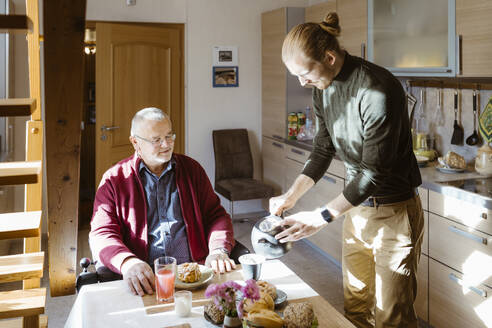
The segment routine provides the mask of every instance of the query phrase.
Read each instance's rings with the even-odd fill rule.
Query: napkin
[[[487,143],[488,143],[492,142],[492,97],[491,97],[486,105],[479,118],[479,129],[482,136]]]

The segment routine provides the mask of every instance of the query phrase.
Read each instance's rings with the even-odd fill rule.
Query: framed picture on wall
[[[213,66],[213,87],[238,87],[238,66],[224,67],[217,67]]]
[[[238,46],[213,46],[213,66],[238,66]]]

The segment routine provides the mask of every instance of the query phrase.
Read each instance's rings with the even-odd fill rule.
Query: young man
[[[399,81],[387,70],[364,60],[350,55],[341,49],[336,38],[341,31],[336,13],[329,13],[322,24],[306,23],[294,27],[285,38],[282,51],[282,59],[290,72],[298,77],[301,85],[313,85],[313,105],[317,117],[318,131],[314,141],[314,148],[301,174],[286,193],[270,200],[270,212],[278,214],[294,206],[298,199],[320,179],[327,169],[335,153],[344,161],[347,169],[347,183],[342,193],[318,209],[308,212],[301,212],[286,218],[283,225],[291,226],[276,236],[282,242],[299,240],[316,233],[328,225],[330,221],[344,214],[342,265],[346,316],[358,327],[417,327],[417,320],[413,305],[416,295],[416,274],[423,234],[423,213],[419,197],[414,189],[421,184],[420,174],[413,151],[405,94]]]
[[[119,162],[105,173],[96,194],[89,242],[95,259],[114,272],[122,274],[132,292],[141,295],[153,293],[154,284],[153,261],[163,255],[175,257],[178,263],[189,262],[203,262],[218,272],[230,271],[235,268],[235,262],[227,257],[234,245],[233,231],[231,219],[220,203],[203,168],[194,160],[184,155],[173,154],[175,136],[169,117],[158,108],[145,108],[136,113],[132,121],[130,140],[135,150],[134,155]]]

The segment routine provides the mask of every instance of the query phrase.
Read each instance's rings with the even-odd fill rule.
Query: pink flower
[[[238,317],[242,319],[244,315],[243,307],[244,303],[244,299],[241,299],[237,304],[237,309]]]
[[[246,298],[254,301],[259,299],[260,297],[259,289],[255,280],[251,279],[246,282],[245,287],[233,281],[228,281],[221,284],[212,284],[208,286],[205,292],[205,297],[212,298],[214,302],[221,310],[225,311],[227,315],[243,317],[243,305]],[[236,300],[236,292],[242,293],[243,297],[238,303]]]
[[[260,292],[255,280],[251,279],[250,279],[246,281],[246,286],[242,287],[241,292],[243,293],[244,297],[253,300],[258,300],[260,297]]]

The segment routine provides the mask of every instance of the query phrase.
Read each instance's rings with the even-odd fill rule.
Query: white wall
[[[87,20],[132,21],[171,23],[185,23],[185,51],[186,55],[185,68],[186,97],[185,101],[186,113],[186,153],[200,162],[205,169],[212,182],[214,178],[214,163],[211,130],[227,128],[248,128],[253,156],[255,163],[255,173],[257,177],[261,174],[260,148],[261,138],[261,13],[281,7],[292,6],[306,7],[308,0],[147,0],[137,0],[136,6],[126,6],[125,0],[87,0]],[[236,45],[239,50],[239,88],[212,88],[212,47],[218,45]],[[241,208],[236,209],[241,213]]]

